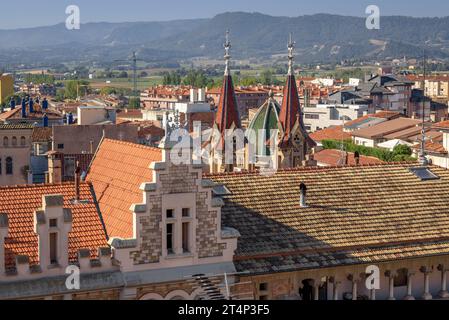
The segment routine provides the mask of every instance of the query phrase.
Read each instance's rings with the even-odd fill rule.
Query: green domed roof
[[[260,130],[263,130],[265,137],[265,141],[269,141],[270,137],[271,130],[279,130],[279,121],[280,105],[270,96],[267,101],[261,106],[254,117],[250,123],[248,127],[249,132],[248,136],[251,140],[249,141],[256,141],[256,150],[258,155],[270,155],[269,148],[267,145],[259,145],[260,143],[257,135],[259,134]],[[256,135],[256,140],[251,139],[254,134]]]

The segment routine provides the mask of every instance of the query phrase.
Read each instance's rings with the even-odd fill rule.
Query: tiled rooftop
[[[32,135],[32,142],[51,142],[52,136],[52,128],[46,127],[34,127]]]
[[[314,132],[309,135],[313,140],[317,142],[321,142],[323,140],[350,140],[351,138],[351,134],[343,131],[343,126],[333,126],[335,127],[331,127],[317,131]]]
[[[235,259],[238,271],[248,270],[255,273],[313,268],[337,265],[383,261],[439,254],[449,254],[449,171],[432,165],[429,169],[440,179],[423,181],[409,171],[416,163],[396,163],[364,166],[294,169],[279,172],[272,176],[264,176],[256,173],[213,175],[208,177],[216,182],[225,184],[232,194],[223,197],[226,205],[222,210],[223,226],[236,228],[241,234]],[[307,208],[301,208],[299,201],[299,186],[302,181],[307,185]]]
[[[126,142],[108,139],[104,139],[99,148],[93,160],[87,176],[87,181],[92,181],[109,237],[114,237],[131,238],[133,235],[133,216],[130,208],[133,203],[142,203],[143,199],[143,192],[139,189],[142,183],[152,181],[152,170],[149,169],[150,163],[162,160],[162,154],[160,149],[145,146]]]
[[[318,152],[314,154],[314,159],[320,163],[329,166],[339,166],[343,165],[342,160],[345,159],[345,153],[340,150],[330,149],[325,149]],[[384,162],[378,158],[361,155],[359,159],[361,165],[372,164],[379,164]],[[348,165],[355,165],[354,153],[348,152]]]
[[[78,204],[72,204],[71,200],[75,198],[75,188],[73,183],[67,183],[56,185],[32,185],[0,187],[0,212],[8,214],[9,226],[9,234],[5,241],[5,248],[6,266],[9,268],[14,266],[15,255],[28,255],[30,258],[30,264],[34,265],[38,263],[38,240],[37,236],[34,232],[34,211],[39,210],[42,206],[42,195],[63,195],[64,201],[64,208],[68,208],[72,210],[72,215],[73,219],[72,230],[69,234],[69,258],[72,262],[77,260],[77,253],[79,249],[90,249],[91,253],[91,257],[96,257],[98,247],[108,247],[105,233],[94,201],[94,197],[91,191],[91,185],[87,183],[81,183],[80,188],[80,196],[82,200],[88,200],[88,203]]]

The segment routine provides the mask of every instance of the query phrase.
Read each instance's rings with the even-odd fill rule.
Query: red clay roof
[[[344,165],[341,160],[345,158],[345,153],[340,150],[329,149],[325,149],[315,153],[314,158],[317,161],[322,164],[325,164],[329,166],[337,166]],[[378,158],[360,155],[360,165],[379,164],[384,162]],[[355,165],[354,153],[348,152],[348,161],[347,165]]]
[[[449,129],[449,120],[445,120],[447,121],[442,121],[434,124],[433,126],[434,128]]]
[[[341,126],[333,126],[335,127],[331,127],[311,133],[310,136],[313,140],[319,142],[323,140],[347,140],[351,139],[351,134],[343,131],[343,127]]]
[[[0,187],[0,212],[7,214],[9,222],[9,231],[8,236],[5,241],[5,263],[7,268],[13,267],[15,263],[15,255],[26,255],[30,257],[30,265],[38,264],[38,238],[34,231],[34,212],[42,207],[42,196],[47,195],[62,195],[64,199],[64,208],[68,208],[72,210],[72,230],[69,234],[69,259],[72,262],[77,260],[77,253],[79,249],[90,249],[91,253],[91,257],[96,257],[98,248],[101,247],[108,247],[106,235],[99,216],[92,191],[90,183],[80,183],[80,195],[82,200],[88,200],[87,204],[72,204],[71,200],[75,198],[75,192],[74,183],[63,183],[65,184],[45,185],[32,185]]]
[[[107,232],[110,237],[132,238],[133,234],[133,216],[130,208],[132,204],[143,202],[143,191],[139,190],[142,183],[152,181],[152,171],[149,167],[152,162],[162,161],[162,154],[160,149],[116,140],[104,139],[100,146],[93,160],[87,176],[87,180],[92,182],[106,227]]]

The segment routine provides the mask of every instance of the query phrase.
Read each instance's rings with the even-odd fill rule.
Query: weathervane
[[[289,34],[288,51],[288,57],[289,61],[288,68],[288,75],[292,75],[293,73],[293,60],[294,56],[293,53],[295,46],[296,43],[292,40],[292,33]]]
[[[229,39],[229,30],[227,30],[226,33],[226,40],[224,44],[225,52],[225,57],[224,55],[225,63],[225,74],[226,76],[229,75],[229,66],[231,55],[230,57],[229,51],[231,47],[231,43]]]

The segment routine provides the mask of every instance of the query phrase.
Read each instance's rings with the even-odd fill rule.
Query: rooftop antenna
[[[295,47],[296,41],[295,43],[292,39],[292,33],[289,34],[288,51],[288,75],[292,75],[293,73],[293,61],[294,57],[293,52]]]
[[[231,59],[230,53],[231,43],[229,38],[230,32],[228,29],[226,32],[225,39],[226,39],[224,44],[225,52],[225,57],[224,55],[225,63],[225,71],[224,75],[227,76],[229,75],[230,65],[230,57]]]
[[[421,145],[418,160],[420,164],[424,166],[428,165],[428,163],[427,159],[425,155],[425,113],[424,115],[425,109],[425,96],[426,98],[425,92],[426,70],[426,57],[425,48],[423,51],[423,94],[422,109],[422,113],[421,134]]]
[[[137,60],[136,53],[137,52],[133,51],[132,59],[133,71],[133,93],[136,100],[137,101],[137,64]]]

